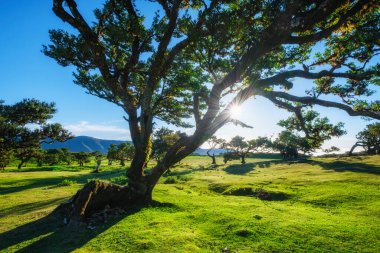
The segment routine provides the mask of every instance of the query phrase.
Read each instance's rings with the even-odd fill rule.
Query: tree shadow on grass
[[[153,202],[150,206],[144,205],[137,205],[130,208],[125,214],[111,218],[106,223],[98,224],[93,227],[88,227],[84,224],[79,225],[77,224],[67,226],[63,225],[60,215],[53,212],[46,216],[40,219],[18,227],[12,230],[6,232],[0,235],[0,250],[8,250],[18,252],[52,252],[56,253],[61,252],[63,253],[70,252],[83,246],[89,241],[116,224],[127,216],[135,213],[139,211],[143,208],[159,208],[167,212],[175,212],[179,208],[175,205],[170,203]]]
[[[176,170],[176,167],[173,167],[173,170],[164,174],[164,177],[169,176],[182,176],[190,174],[201,171],[208,171],[217,169],[220,166],[218,165],[210,165],[206,167],[204,166],[200,166],[196,167],[189,165],[180,166],[183,168],[186,168],[181,170]]]
[[[380,175],[380,165],[374,165],[363,163],[355,162],[341,161],[327,162],[311,160],[307,160],[303,162],[313,165],[317,165],[321,167],[326,170],[332,170],[338,172],[345,172],[347,171],[361,173],[367,173]]]
[[[256,165],[253,163],[247,163],[245,164],[235,164],[227,166],[224,170],[228,173],[230,174],[237,175],[242,175],[246,174],[250,172],[254,169]]]
[[[11,215],[20,215],[35,211],[39,209],[41,209],[54,205],[58,205],[58,204],[63,202],[68,197],[60,197],[62,198],[57,198],[53,199],[45,200],[29,203],[22,204],[6,208],[2,208],[0,211],[0,218],[5,217]]]
[[[20,180],[16,183],[22,183],[22,185],[14,186],[10,186],[13,182],[6,184],[2,183],[0,187],[0,195],[14,193],[25,190],[42,187],[51,187],[56,186],[60,183],[65,179],[71,180],[78,183],[85,183],[89,180],[94,179],[106,179],[119,173],[124,173],[124,171],[116,170],[110,170],[99,173],[92,173],[76,175],[73,171],[73,175],[67,176],[61,176],[45,178],[33,178],[22,180]]]
[[[123,216],[116,217],[104,224],[99,225],[94,228],[89,229],[86,225],[74,225],[64,226],[61,220],[57,214],[52,213],[47,216],[4,233],[0,235],[0,250],[10,250],[18,252],[70,252],[82,246],[96,236],[114,225],[126,216]],[[132,214],[138,211],[140,208],[133,208],[126,215]]]
[[[257,168],[268,168],[273,165],[285,163],[289,164],[289,161],[277,160],[271,160],[269,161],[257,162],[253,163],[239,164],[235,164],[227,166],[224,170],[229,174],[238,175],[243,175],[248,173],[252,171]]]

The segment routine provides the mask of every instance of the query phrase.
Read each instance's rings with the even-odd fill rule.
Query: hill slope
[[[49,149],[68,148],[72,152],[87,152],[100,151],[101,153],[106,154],[108,150],[108,148],[112,143],[117,145],[125,141],[114,140],[110,140],[98,139],[93,137],[85,136],[77,136],[72,139],[65,142],[59,143],[61,142],[56,142],[52,144],[48,144],[44,143],[40,146],[45,150]],[[199,148],[193,153],[201,155],[206,155],[207,149]],[[217,155],[225,152],[223,149],[216,149],[211,152]],[[126,141],[129,142],[131,141]]]
[[[65,142],[59,143],[61,142],[56,142],[52,144],[47,144],[45,143],[41,145],[44,150],[48,149],[67,148],[72,152],[82,152],[80,151],[87,152],[99,151],[102,153],[107,153],[108,149],[108,148],[111,144],[115,144],[117,145],[124,142],[125,141],[113,140],[104,140],[91,137],[87,136],[78,136],[74,138]]]

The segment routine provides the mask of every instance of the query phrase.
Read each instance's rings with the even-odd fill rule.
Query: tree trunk
[[[153,190],[162,175],[173,165],[192,153],[198,147],[210,136],[223,125],[224,120],[219,120],[218,124],[209,129],[197,129],[193,136],[186,136],[182,137],[170,148],[161,161],[151,170],[150,174],[145,175],[144,170],[151,152],[151,125],[145,130],[142,126],[139,131],[134,124],[134,117],[130,117],[129,124],[130,122],[131,135],[135,148],[135,154],[132,160],[131,165],[127,173],[128,179],[128,186],[121,186],[105,182],[93,181],[87,184],[72,198],[67,202],[58,207],[56,211],[62,214],[66,224],[72,221],[87,221],[95,213],[103,212],[108,209],[113,208],[127,209],[137,204],[144,205],[151,203]],[[210,127],[210,124],[206,124],[205,127]]]
[[[351,156],[352,155],[354,150],[359,146],[360,146],[359,143],[355,143],[350,150],[348,154],[348,156]]]
[[[20,169],[21,169],[25,162],[25,160],[21,160],[20,163],[19,163],[17,168]]]
[[[242,156],[241,157],[241,164],[245,164],[246,163],[245,159],[245,155],[244,155]]]
[[[215,165],[216,164],[216,160],[214,152],[211,156],[210,151],[212,150],[208,150],[206,153],[212,160],[212,165]]]
[[[127,187],[101,181],[92,181],[88,183],[74,195],[71,199],[57,207],[54,212],[60,214],[65,225],[71,223],[71,224],[81,222],[89,222],[94,214],[101,213],[106,215],[107,211],[116,210],[126,210],[136,205],[147,203],[146,199],[151,200],[151,194],[153,187],[148,188],[145,184],[129,183]]]
[[[95,172],[98,173],[100,172],[101,160],[98,160],[97,163],[96,167]]]

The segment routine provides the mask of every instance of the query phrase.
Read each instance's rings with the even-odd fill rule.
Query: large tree
[[[367,125],[365,129],[357,134],[357,142],[354,144],[349,152],[349,155],[352,155],[353,151],[358,147],[362,147],[368,155],[369,154],[380,154],[380,123],[375,123]]]
[[[134,1],[106,0],[101,8],[95,10],[95,19],[88,22],[79,10],[75,0],[53,0],[53,12],[76,30],[73,34],[62,30],[50,30],[51,44],[44,47],[43,51],[63,66],[76,66],[75,83],[85,88],[89,93],[114,103],[125,111],[131,134],[132,141],[136,151],[128,172],[129,186],[111,195],[109,187],[100,187],[94,183],[88,185],[73,200],[77,216],[87,216],[96,210],[104,207],[104,201],[98,201],[93,192],[96,187],[98,196],[113,195],[108,202],[124,207],[137,202],[149,202],[152,198],[152,191],[161,176],[169,167],[190,154],[225,124],[232,121],[230,109],[255,95],[262,96],[276,103],[297,102],[310,105],[314,104],[341,109],[353,116],[364,116],[380,119],[379,102],[365,98],[372,95],[371,86],[378,83],[379,64],[374,64],[373,59],[379,52],[379,0],[312,0],[232,1],[168,0]],[[144,174],[144,167],[149,159],[152,139],[153,125],[156,120],[184,127],[193,125],[194,131],[189,135],[183,135],[148,174]],[[307,94],[302,95],[286,92],[293,88],[292,78],[315,80],[313,88],[306,86]],[[150,4],[157,10],[151,23],[144,16],[143,5]],[[88,204],[86,195],[92,196],[92,204]]]
[[[344,125],[341,121],[336,124],[331,123],[327,117],[320,117],[319,113],[313,110],[307,110],[299,106],[295,106],[289,111],[294,111],[292,115],[286,119],[279,122],[278,125],[286,129],[279,134],[278,138],[274,142],[274,149],[279,150],[284,158],[297,158],[299,150],[306,154],[319,150],[323,150],[322,147],[325,141],[329,140],[334,137],[339,137],[345,134]],[[302,137],[298,132],[303,132]],[[337,149],[332,147],[333,150]]]
[[[56,111],[55,104],[51,103],[42,102],[35,99],[25,99],[12,105],[6,105],[0,100],[0,148],[9,151],[13,151],[15,157],[20,160],[18,167],[20,169],[24,163],[39,155],[41,149],[40,144],[44,142],[48,143],[52,143],[56,141],[63,142],[72,137],[70,133],[57,123],[51,124],[47,122],[50,118],[51,119]]]
[[[324,142],[334,137],[339,137],[345,134],[344,125],[342,122],[335,124],[331,123],[327,117],[320,117],[319,113],[313,110],[304,108],[304,106],[299,104],[294,106],[290,103],[285,103],[280,106],[292,112],[292,115],[286,119],[279,122],[278,125],[285,128],[271,144],[272,149],[280,152],[284,160],[285,159],[291,159],[298,158],[299,152],[300,150],[305,154],[309,154],[318,150],[322,150],[325,152],[337,151],[337,147],[332,147],[329,149],[321,149]],[[299,134],[303,131],[303,135]]]

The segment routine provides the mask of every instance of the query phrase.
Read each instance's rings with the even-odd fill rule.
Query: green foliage
[[[278,150],[283,158],[284,159],[291,159],[298,158],[299,152],[300,147],[308,147],[308,143],[306,142],[304,138],[297,134],[295,134],[289,131],[283,131],[279,133],[278,137],[274,140],[272,144],[274,150]]]
[[[357,137],[358,141],[357,145],[358,144],[363,147],[368,154],[380,154],[380,123],[374,123],[366,126],[366,129],[358,133]]]
[[[121,166],[125,166],[125,161],[129,161],[133,158],[135,151],[134,146],[130,143],[126,142],[118,145],[117,146],[114,156],[115,159],[119,161]],[[111,152],[113,152],[112,150]]]
[[[78,162],[81,167],[86,163],[89,163],[90,162],[91,154],[86,152],[80,152],[76,153],[73,153],[74,159]]]
[[[47,120],[53,117],[53,115],[56,111],[54,103],[41,102],[34,99],[25,99],[13,105],[6,105],[0,101],[0,149],[8,152],[13,151],[15,157],[20,160],[19,169],[26,162],[32,158],[40,155],[40,144],[43,142],[47,142],[51,143],[55,141],[63,141],[72,138],[71,134],[58,123],[52,124],[47,123]],[[28,127],[28,124],[35,124],[34,128]]]
[[[126,185],[128,182],[128,178],[124,175],[120,175],[122,176],[114,177],[110,178],[109,181],[116,184],[122,185]]]
[[[71,186],[75,184],[76,184],[76,182],[71,180],[66,179],[56,185],[59,187],[70,186]]]
[[[164,184],[174,184],[178,183],[178,179],[177,181],[176,177],[172,177],[171,176],[167,177],[164,181]]]
[[[73,154],[66,148],[61,148],[63,149],[49,149],[45,151],[41,151],[39,156],[37,158],[39,166],[41,166],[44,164],[52,165],[56,165],[64,163],[64,164],[69,165],[71,164],[73,158]]]
[[[3,148],[0,148],[0,169],[4,170],[7,165],[12,161],[13,157],[13,152],[14,151]]]
[[[117,145],[115,144],[111,144],[108,149],[107,156],[108,162],[109,160],[108,165],[112,165],[113,160],[116,160],[117,158]]]
[[[264,151],[268,149],[270,145],[270,140],[266,137],[259,137],[256,139],[245,141],[245,138],[240,136],[235,136],[228,142],[223,143],[223,147],[227,152],[223,155],[225,164],[227,161],[242,158],[241,162],[245,164],[245,158],[248,154],[253,152]]]
[[[278,125],[286,129],[280,133],[277,139],[273,143],[273,149],[280,151],[284,158],[298,158],[298,151],[304,152],[305,154],[313,152],[321,148],[324,142],[334,137],[339,137],[345,134],[344,125],[341,121],[335,125],[329,122],[328,117],[320,118],[318,111],[299,109],[293,115],[286,119],[279,122]],[[299,135],[299,132],[303,132],[304,136]],[[332,151],[336,150],[335,147]]]
[[[315,104],[344,110],[354,116],[364,116],[380,119],[379,102],[372,98],[374,88],[379,82],[379,64],[375,61],[379,51],[379,30],[380,18],[378,1],[295,1],[291,0],[277,1],[147,1],[142,5],[129,1],[119,1],[107,0],[94,12],[95,16],[91,22],[87,22],[75,0],[66,1],[54,0],[54,13],[73,28],[70,32],[59,30],[49,30],[51,44],[43,47],[43,52],[61,65],[75,67],[74,82],[83,87],[91,94],[111,102],[122,108],[126,114],[136,155],[129,175],[143,175],[143,171],[151,153],[152,133],[157,120],[180,127],[190,127],[194,121],[194,134],[178,139],[170,146],[173,152],[153,152],[154,156],[161,161],[163,166],[169,167],[193,152],[227,122],[243,123],[232,119],[227,109],[234,105],[239,105],[254,95],[265,97],[277,105],[285,106],[295,102],[307,106]],[[295,86],[293,79],[302,78],[316,81],[305,97],[288,94]],[[150,22],[146,22],[142,6],[155,12]],[[311,136],[308,149],[320,146],[322,141]]]
[[[152,152],[151,156],[157,161],[161,160],[168,150],[175,142],[179,140],[181,133],[178,131],[176,132],[167,128],[163,127],[154,132],[154,133],[152,145]]]

